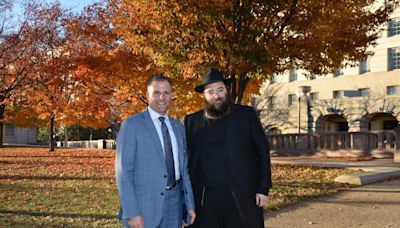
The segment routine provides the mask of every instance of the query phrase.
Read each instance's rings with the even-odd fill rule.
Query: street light
[[[311,86],[299,86],[297,91],[296,94],[296,95],[298,99],[298,134],[300,134],[301,130],[301,97],[307,95],[307,93],[311,91]]]
[[[108,127],[107,129],[108,137],[109,140],[112,139],[112,135],[113,131],[112,127]]]

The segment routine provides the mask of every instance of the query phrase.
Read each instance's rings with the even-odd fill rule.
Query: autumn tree
[[[68,54],[64,47],[66,40],[63,23],[68,19],[68,14],[61,8],[59,3],[53,4],[40,4],[35,2],[31,2],[26,5],[25,14],[34,19],[28,24],[33,30],[41,32],[35,34],[35,49],[38,55],[32,55],[32,52],[26,54],[35,60],[34,68],[28,69],[29,75],[30,85],[22,89],[19,93],[12,96],[10,100],[13,101],[14,106],[11,111],[15,118],[14,122],[20,125],[25,122],[18,118],[22,113],[27,117],[34,116],[38,118],[25,118],[28,119],[36,119],[39,121],[30,123],[31,126],[36,126],[44,121],[49,128],[49,142],[50,151],[54,151],[54,140],[53,135],[56,118],[60,119],[63,114],[63,110],[67,107],[68,101],[71,97],[70,89],[74,86],[69,77],[72,67],[67,58]]]
[[[49,20],[43,23],[48,31],[49,38],[43,44],[42,50],[47,50],[47,58],[40,64],[37,72],[40,83],[26,91],[28,107],[33,107],[39,118],[49,121],[50,151],[54,151],[54,126],[79,125],[83,127],[101,128],[109,126],[110,112],[113,98],[112,89],[119,83],[123,84],[127,81],[116,80],[116,75],[125,75],[123,64],[130,60],[131,55],[124,56],[120,54],[115,43],[115,37],[110,29],[107,29],[106,18],[101,12],[101,8],[95,4],[79,15],[66,15],[58,3],[50,7],[46,18]]]
[[[115,29],[112,20],[115,16],[109,5],[100,2],[87,7],[82,14],[72,19],[67,25],[68,45],[71,62],[77,67],[72,76],[85,89],[75,94],[75,118],[80,120],[79,125],[94,128],[115,126],[130,115],[141,111],[147,106],[146,91],[146,81],[153,74],[166,72],[158,66],[141,51],[133,51],[129,46],[125,45],[121,36]],[[175,94],[177,98],[172,103],[170,114],[175,116],[182,117],[187,113],[187,109],[198,105],[199,99],[193,99],[193,94],[186,92],[194,85],[192,80],[173,80]]]
[[[49,38],[47,35],[48,30],[43,27],[46,22],[47,14],[39,14],[40,10],[38,5],[32,4],[27,4],[23,13],[18,19],[12,17],[11,11],[14,1],[0,0],[0,18],[2,27],[0,29],[0,119],[0,146],[3,146],[3,125],[5,118],[4,113],[8,105],[13,102],[13,96],[19,96],[24,93],[24,90],[31,87],[40,82],[40,79],[36,73],[40,64],[47,58],[46,55],[48,49],[43,49],[43,42]]]
[[[194,1],[118,0],[110,0],[109,6],[113,11],[113,24],[121,36],[123,43],[135,53],[143,53],[158,66],[169,71],[173,75],[189,78],[198,78],[207,66],[216,66],[235,81],[231,88],[231,93],[237,103],[241,103],[250,80],[270,78],[274,72],[282,72],[293,67],[299,67],[315,74],[328,74],[340,67],[351,64],[367,55],[366,48],[375,44],[382,24],[386,22],[391,9],[390,5],[376,7],[377,0],[306,0],[240,1],[228,1],[224,0],[208,1],[198,0]]]
[[[49,127],[50,152],[54,150],[54,141],[53,134],[55,126],[77,125],[95,128],[108,127],[112,121],[118,122],[121,117],[138,109],[146,103],[140,101],[144,96],[142,92],[149,72],[146,60],[127,51],[118,44],[118,39],[107,20],[107,16],[101,4],[95,4],[87,8],[81,15],[70,15],[60,8],[60,4],[29,4],[30,12],[39,20],[31,22],[32,26],[40,27],[43,32],[37,45],[37,49],[42,55],[37,60],[34,71],[29,71],[30,79],[35,78],[35,83],[22,89],[9,100],[14,105],[9,110],[9,120],[25,126],[36,126],[45,122]]]
[[[66,60],[61,56],[66,53],[55,51],[48,53],[48,60],[42,64],[40,69],[35,73],[40,74],[41,81],[34,86],[25,90],[25,94],[28,100],[25,111],[28,111],[32,108],[37,115],[38,119],[45,123],[49,130],[49,150],[54,151],[55,142],[54,141],[54,131],[56,124],[56,120],[60,121],[61,124],[65,117],[65,112],[69,107],[73,94],[72,92],[74,88],[72,83],[68,74],[70,66]]]
[[[68,41],[67,45],[70,55],[70,61],[75,67],[72,77],[83,88],[75,93],[74,103],[74,117],[79,120],[78,124],[84,127],[100,128],[101,127],[108,127],[135,112],[142,110],[145,105],[145,82],[153,70],[151,62],[146,59],[143,55],[133,53],[120,44],[119,36],[114,30],[110,21],[110,11],[101,3],[96,3],[86,8],[83,13],[71,19],[66,26]]]

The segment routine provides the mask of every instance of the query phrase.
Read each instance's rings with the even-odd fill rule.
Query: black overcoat
[[[269,190],[272,186],[269,147],[268,141],[266,137],[260,122],[253,108],[247,106],[235,105],[231,113],[227,118],[226,137],[226,141],[224,155],[224,165],[226,166],[229,176],[229,181],[233,196],[238,207],[240,216],[245,228],[255,228],[264,227],[263,214],[262,208],[257,207],[255,203],[255,193],[262,193],[268,195]],[[185,117],[185,129],[186,127],[189,172],[192,182],[197,214],[195,225],[201,225],[201,203],[202,193],[204,185],[201,178],[202,170],[200,159],[200,155],[198,149],[203,140],[206,121],[204,117],[204,111],[199,111]]]

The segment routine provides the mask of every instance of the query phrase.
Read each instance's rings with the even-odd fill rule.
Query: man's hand
[[[130,228],[144,228],[144,220],[143,216],[136,216],[134,217],[133,217],[128,220],[128,225],[129,223]]]
[[[264,207],[266,205],[268,198],[268,196],[263,194],[257,193],[256,194],[256,205],[259,207]]]
[[[189,225],[194,223],[196,216],[196,214],[194,210],[189,210],[190,224]]]
[[[194,223],[196,216],[195,211],[193,210],[189,210],[190,224],[186,224],[184,221],[183,224],[185,227]]]

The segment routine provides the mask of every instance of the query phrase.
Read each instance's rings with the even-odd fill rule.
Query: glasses
[[[217,94],[219,95],[224,93],[226,89],[225,87],[220,87],[216,89],[210,89],[204,90],[204,93],[206,93],[212,96],[212,95]]]

